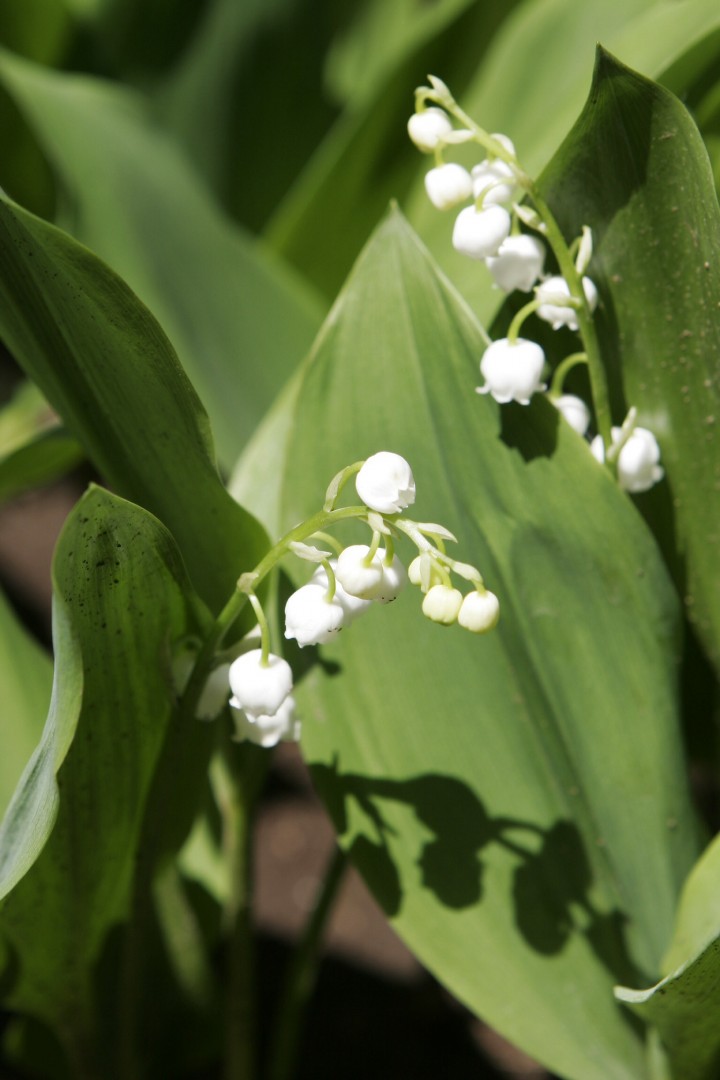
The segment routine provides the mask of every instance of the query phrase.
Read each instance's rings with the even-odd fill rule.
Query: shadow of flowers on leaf
[[[516,858],[510,898],[517,928],[527,945],[544,956],[557,955],[567,946],[572,936],[581,933],[614,979],[625,982],[639,976],[629,958],[624,939],[625,917],[620,911],[598,912],[591,899],[592,870],[581,834],[574,822],[562,819],[545,829],[533,822],[505,816],[492,817],[473,790],[456,777],[432,773],[400,781],[341,772],[336,761],[331,765],[312,765],[312,775],[340,834],[347,833],[349,807],[352,802],[362,811],[375,837],[358,834],[348,851],[389,917],[398,914],[402,906],[402,879],[392,856],[392,841],[396,831],[384,814],[383,802],[407,805],[430,835],[419,843],[416,859],[421,882],[446,909],[462,910],[482,903],[486,889],[484,851],[495,844]]]

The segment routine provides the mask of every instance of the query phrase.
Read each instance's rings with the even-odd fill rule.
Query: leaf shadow
[[[582,836],[573,821],[560,819],[547,828],[519,818],[491,815],[472,789],[456,777],[431,773],[400,781],[341,772],[337,760],[330,765],[311,764],[311,771],[340,835],[347,831],[351,804],[362,811],[374,836],[359,834],[348,850],[388,917],[399,914],[404,900],[400,874],[392,855],[391,844],[395,831],[382,812],[382,800],[407,805],[430,835],[419,847],[416,860],[422,884],[444,907],[459,911],[483,903],[487,890],[483,854],[494,844],[516,858],[510,897],[517,929],[528,947],[547,957],[559,954],[580,933],[615,981],[626,983],[643,977],[631,961],[625,940],[626,916],[619,910],[601,911],[591,897],[592,871]]]

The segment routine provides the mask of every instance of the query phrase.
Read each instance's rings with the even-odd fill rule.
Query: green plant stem
[[[223,913],[223,933],[225,945],[224,1056],[223,1080],[254,1080],[257,1070],[254,943],[252,917],[252,810],[267,773],[269,755],[264,750],[258,761],[251,747],[245,748],[244,761],[238,765],[229,751],[238,749],[225,745],[229,779],[227,802],[223,808],[225,847],[228,859],[230,876],[230,891]]]
[[[548,205],[538,191],[536,185],[530,182],[528,193],[545,224],[545,236],[558,262],[560,272],[567,282],[571,296],[579,302],[577,313],[580,332],[587,360],[597,427],[607,451],[612,444],[611,428],[612,424],[608,388],[593,316],[589,309],[582,285],[581,275],[576,270],[572,256],[558,224]]]
[[[323,932],[347,865],[347,856],[338,846],[331,859],[325,878],[317,897],[315,905],[296,950],[287,975],[273,1031],[273,1051],[270,1061],[268,1080],[291,1080],[296,1067],[299,1042],[306,1011],[317,977],[319,954]]]

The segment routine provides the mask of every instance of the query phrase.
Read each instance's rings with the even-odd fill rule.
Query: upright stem
[[[224,1063],[223,1080],[255,1080],[257,1067],[254,942],[252,919],[252,808],[266,776],[268,756],[265,751],[260,762],[254,760],[246,762],[247,768],[237,768],[233,762],[228,770],[230,782],[227,801],[223,809],[226,848],[230,873],[230,893],[223,912],[223,925],[225,945],[225,974]]]
[[[560,271],[567,282],[571,295],[580,302],[577,312],[580,333],[586,354],[597,427],[607,451],[612,443],[611,429],[612,424],[607,381],[601,357],[595,324],[584,294],[581,277],[577,271],[572,257],[558,224],[545,200],[539,193],[535,184],[529,186],[529,194],[546,226],[546,238],[557,259]]]
[[[322,936],[330,910],[335,899],[347,865],[347,858],[342,849],[337,848],[332,858],[322,887],[318,894],[315,906],[292,960],[286,979],[273,1033],[273,1048],[268,1075],[269,1080],[291,1080],[296,1067],[298,1046],[308,1004],[316,981]]]

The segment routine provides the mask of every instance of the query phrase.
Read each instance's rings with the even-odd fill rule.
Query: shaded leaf
[[[57,174],[63,196],[60,223],[113,267],[153,312],[162,325],[210,415],[221,462],[230,467],[258,421],[311,342],[322,311],[303,284],[220,213],[170,137],[151,119],[145,99],[129,90],[100,80],[42,70],[2,51],[0,55],[0,78],[23,112]]]
[[[179,640],[202,629],[209,618],[190,588],[179,553],[166,529],[148,513],[95,487],[77,504],[63,529],[54,560],[54,634],[56,673],[50,710],[41,742],[26,771],[3,822],[0,838],[0,930],[9,954],[3,980],[6,1004],[46,1020],[57,1032],[76,1071],[98,1070],[101,1052],[97,1044],[96,1009],[100,1012],[93,975],[111,928],[129,916],[135,874],[144,866],[137,854],[153,784],[162,755],[189,754],[195,773],[202,779],[214,736],[206,725],[180,726],[173,716],[172,650]],[[179,789],[153,827],[173,831],[180,799],[192,815],[192,787],[180,767],[176,773]]]
[[[0,816],[4,813],[21,774],[40,738],[52,682],[52,663],[49,657],[20,624],[4,596],[0,592],[0,742],[2,749],[0,756]]]
[[[96,465],[119,492],[155,513],[173,532],[198,590],[211,605],[223,604],[241,570],[254,563],[264,547],[264,535],[259,525],[228,496],[216,472],[206,414],[158,324],[125,284],[95,256],[57,229],[4,200],[0,200],[0,333],[17,360],[37,384]]]
[[[595,247],[590,273],[601,289],[602,301],[596,320],[620,423],[631,404],[638,409],[640,424],[649,427],[658,438],[669,485],[648,499],[648,513],[684,597],[687,612],[718,672],[720,668],[720,581],[717,572],[720,545],[720,442],[716,431],[720,418],[720,320],[718,316],[720,216],[711,170],[699,133],[686,110],[674,96],[600,51],[589,103],[542,183],[568,237],[584,222],[592,225]]]

